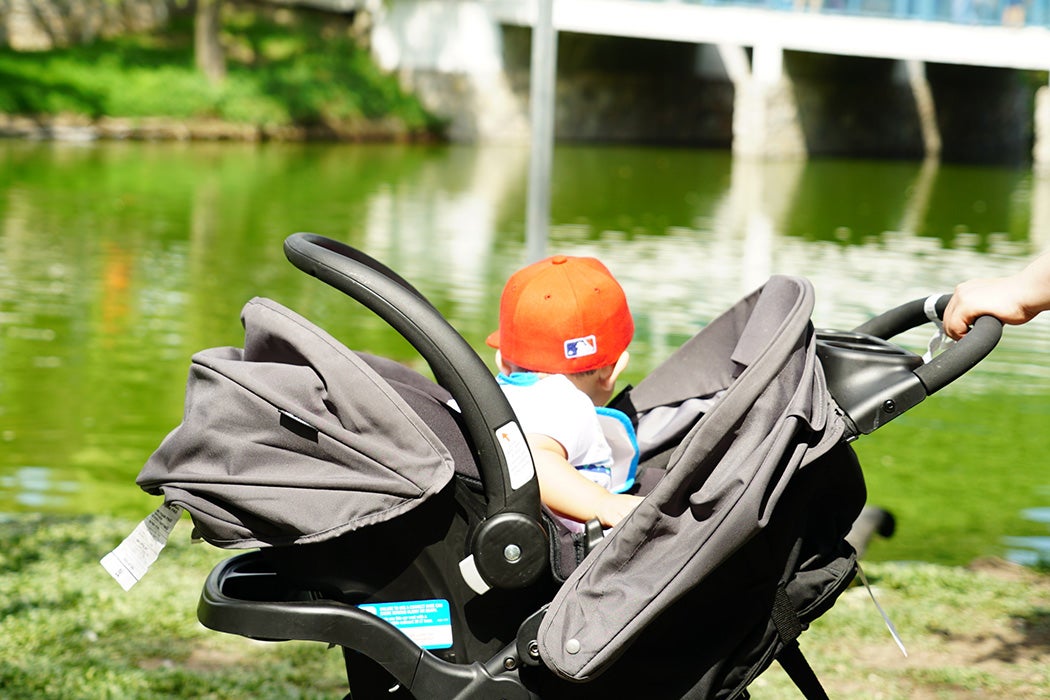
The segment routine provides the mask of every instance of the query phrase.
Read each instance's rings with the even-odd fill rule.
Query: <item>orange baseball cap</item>
[[[501,297],[499,318],[500,328],[486,339],[487,344],[498,349],[505,360],[519,367],[538,372],[568,374],[595,369],[615,363],[633,338],[634,324],[623,289],[604,265],[595,258],[557,255],[525,267],[512,275],[506,284]]]

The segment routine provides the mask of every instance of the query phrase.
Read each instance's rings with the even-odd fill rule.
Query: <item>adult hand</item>
[[[982,315],[994,316],[1006,324],[1018,325],[1025,323],[1041,312],[1050,308],[1050,251],[1034,259],[1022,270],[1012,275],[1004,277],[969,280],[958,285],[945,311],[943,318],[945,330],[951,338],[958,339],[965,335],[972,323]]]
[[[1026,303],[1026,289],[1023,281],[1017,276],[974,279],[958,284],[944,312],[943,321],[945,332],[954,339],[959,339],[965,335],[974,321],[982,315],[993,315],[1004,323],[1016,325],[1026,323],[1039,312],[1038,308],[1030,306]]]

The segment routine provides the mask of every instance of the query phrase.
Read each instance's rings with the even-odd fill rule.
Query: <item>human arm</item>
[[[958,284],[947,306],[943,318],[945,331],[950,337],[958,339],[965,335],[972,323],[981,315],[992,315],[1007,324],[1017,325],[1025,323],[1041,312],[1050,308],[1050,251],[1035,259],[1019,272],[1006,277],[973,279]]]
[[[527,438],[533,457],[543,503],[556,512],[579,522],[585,522],[596,517],[604,527],[612,527],[622,520],[643,499],[637,496],[612,493],[583,475],[568,462],[565,450],[560,443],[548,436],[539,434],[528,434]]]

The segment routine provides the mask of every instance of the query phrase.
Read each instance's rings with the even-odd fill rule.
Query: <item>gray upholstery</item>
[[[540,628],[538,639],[543,662],[561,676],[577,680],[590,680],[627,650],[634,637],[764,526],[792,474],[836,446],[844,431],[818,367],[811,318],[814,291],[806,279],[777,276],[715,320],[640,383],[630,395],[640,416],[656,407],[680,404],[724,391],[713,407],[686,433],[671,455],[666,476],[630,515],[612,530],[566,581],[552,601]],[[696,620],[696,633],[704,636],[704,620]]]

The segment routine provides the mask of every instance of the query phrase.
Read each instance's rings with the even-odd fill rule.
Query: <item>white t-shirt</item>
[[[509,376],[500,373],[497,379],[518,419],[523,432],[546,435],[560,443],[566,451],[568,462],[595,482],[608,489],[611,485],[612,450],[602,430],[595,407],[590,398],[563,375],[554,374],[542,376],[535,373],[515,373]]]

